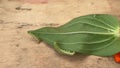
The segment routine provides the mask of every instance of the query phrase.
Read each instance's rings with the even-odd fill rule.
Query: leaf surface
[[[102,56],[110,56],[115,54],[120,51],[120,34],[119,30],[120,30],[119,22],[117,18],[111,15],[105,14],[92,14],[88,15],[82,16],[75,18],[67,23],[59,27],[46,27],[35,30],[27,31],[39,40],[42,40],[52,46],[57,50],[67,54],[71,55],[75,54],[75,52],[79,53],[95,55]],[[54,44],[55,43],[57,44]]]

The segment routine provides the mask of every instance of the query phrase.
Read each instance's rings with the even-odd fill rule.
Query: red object
[[[120,63],[120,52],[114,55],[115,62],[116,61],[118,63]]]

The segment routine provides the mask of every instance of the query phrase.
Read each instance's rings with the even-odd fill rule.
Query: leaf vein
[[[83,17],[87,19],[92,19],[100,22],[109,27],[113,29],[117,29],[112,26],[108,24],[107,24],[103,21],[97,18],[95,18]]]
[[[68,43],[63,43],[65,42],[61,43],[59,44],[80,44],[78,43],[86,44],[90,44],[101,43],[109,40],[114,37],[109,37],[111,38],[108,38],[104,40],[97,41],[93,42],[80,42]]]

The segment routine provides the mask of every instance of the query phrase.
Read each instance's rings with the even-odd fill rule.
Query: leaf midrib
[[[36,33],[45,34],[61,34],[59,35],[66,34],[94,34],[107,35],[114,35],[114,32],[105,33],[95,32],[83,31],[78,31],[74,32],[66,32],[56,33],[52,33],[48,32],[50,33],[45,32],[47,33],[43,32],[38,32]]]

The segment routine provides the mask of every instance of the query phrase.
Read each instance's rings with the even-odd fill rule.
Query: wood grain
[[[118,16],[120,13],[116,11],[120,11],[120,9],[114,6],[120,6],[119,4],[115,4],[120,2],[117,0],[49,0],[48,3],[44,4],[36,4],[24,3],[17,0],[0,0],[0,68],[119,68],[120,66],[118,63],[115,63],[113,57],[105,57],[91,56],[81,55],[83,54],[72,56],[67,56],[59,54],[52,49],[54,48],[47,46],[44,42],[38,43],[28,34],[27,33],[28,30],[34,29],[46,26],[51,26],[56,27],[64,24],[73,18],[79,16],[89,14],[98,13],[103,14],[101,13],[106,13]]]

